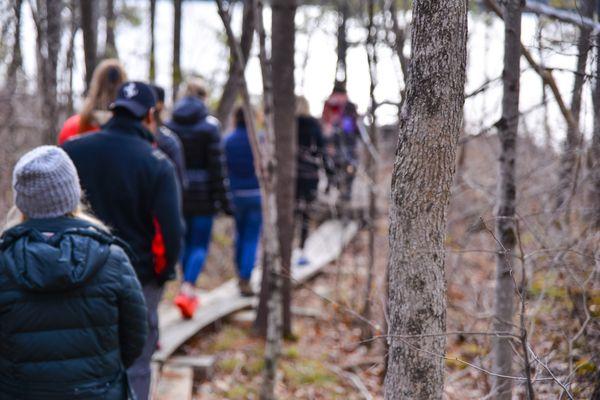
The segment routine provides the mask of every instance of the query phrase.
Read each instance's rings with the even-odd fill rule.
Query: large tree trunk
[[[231,59],[229,67],[228,79],[224,86],[220,101],[215,114],[223,126],[228,126],[230,116],[233,110],[239,90],[241,75],[245,72],[238,70],[236,56],[233,52],[230,54]],[[242,31],[240,41],[240,45],[243,57],[244,57],[243,64],[245,66],[249,56],[252,45],[254,34],[254,13],[251,2],[245,1],[244,6],[242,25]]]
[[[467,31],[467,3],[463,0],[422,0],[413,2],[413,19],[411,35],[412,51],[406,98],[403,108],[398,145],[392,180],[390,223],[388,364],[384,390],[386,399],[441,399],[443,394],[446,308],[444,266],[444,238],[446,226],[446,214],[455,167],[455,158],[463,113]]]
[[[173,50],[172,73],[172,97],[174,102],[177,97],[180,84],[182,80],[182,76],[180,64],[181,38],[181,24],[182,4],[182,0],[173,0],[174,14],[174,19]]]
[[[150,40],[149,63],[149,81],[154,84],[156,77],[156,73],[155,50],[155,26],[156,4],[156,0],[150,0],[149,3],[150,25]]]
[[[106,36],[105,49],[104,53],[106,58],[118,58],[118,53],[116,45],[115,34],[116,24],[115,7],[114,0],[106,0],[106,12],[105,16],[106,22]]]
[[[86,92],[89,87],[93,73],[97,63],[97,47],[98,25],[98,1],[94,0],[80,0],[81,25],[83,36],[83,40],[85,59],[85,72]],[[55,1],[49,0],[47,1],[51,3]]]
[[[295,81],[294,77],[295,65],[294,61],[295,47],[295,15],[296,9],[295,0],[274,0],[272,4],[272,76],[278,78],[273,80],[275,151],[278,165],[277,194],[279,237],[283,276],[282,292],[283,298],[283,334],[291,337],[291,315],[290,311],[291,297],[291,281],[290,276],[293,239],[294,235],[294,218],[296,183],[297,155],[297,126],[295,114]]]
[[[498,124],[501,149],[499,159],[499,171],[497,195],[496,226],[496,235],[499,242],[496,260],[496,283],[494,297],[494,331],[501,332],[511,331],[514,311],[514,301],[515,287],[512,275],[512,258],[516,243],[515,222],[516,196],[516,176],[515,172],[516,154],[516,146],[519,118],[520,59],[521,55],[521,43],[520,45],[522,0],[505,0],[502,12],[505,24],[502,117]],[[496,374],[508,376],[512,375],[512,350],[510,339],[506,338],[493,338],[493,370]],[[496,394],[496,399],[510,399],[512,394],[512,380],[493,376],[493,390]]]
[[[566,138],[563,145],[563,152],[561,156],[561,164],[559,170],[559,179],[556,196],[556,202],[555,207],[560,208],[567,201],[576,187],[578,171],[580,166],[580,158],[578,154],[581,150],[582,140],[579,124],[581,109],[582,94],[585,77],[588,55],[591,45],[590,43],[591,31],[590,27],[581,27],[577,47],[577,60],[572,94],[571,107],[571,112],[576,122],[575,126],[569,125],[567,131]],[[594,12],[595,0],[580,0],[579,7],[582,17],[588,18],[592,18]]]
[[[57,94],[57,77],[58,55],[60,51],[61,27],[61,14],[63,3],[59,1],[47,0],[36,0],[36,10],[32,10],[37,33],[36,43],[37,49],[36,54],[38,74],[38,91],[40,94],[40,104],[43,123],[42,138],[45,143],[55,143],[58,132],[59,115],[59,110]]]

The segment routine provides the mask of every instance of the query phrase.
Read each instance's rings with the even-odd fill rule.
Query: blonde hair
[[[202,100],[208,97],[208,92],[207,87],[205,81],[201,78],[193,78],[188,80],[186,84],[185,88],[183,92],[183,97],[190,96],[199,98]]]
[[[70,213],[66,214],[66,216],[83,220],[90,223],[107,232],[111,230],[102,222],[89,213],[86,206],[80,203],[76,209]],[[0,234],[28,220],[28,217],[21,212],[15,205],[8,212],[5,225],[0,230]]]
[[[297,117],[301,117],[310,116],[310,108],[308,100],[303,96],[296,96],[296,115]]]
[[[105,59],[96,66],[92,77],[87,95],[80,113],[80,126],[88,126],[95,122],[93,114],[95,110],[108,110],[111,103],[115,100],[119,88],[127,79],[126,73],[121,63],[116,59]]]

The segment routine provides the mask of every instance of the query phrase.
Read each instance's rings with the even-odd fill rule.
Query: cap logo
[[[127,84],[123,89],[123,90],[125,97],[130,98],[131,98],[137,95],[139,92],[134,82],[131,83]]]

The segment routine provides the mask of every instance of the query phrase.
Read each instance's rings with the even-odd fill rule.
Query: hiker
[[[259,241],[262,222],[261,203],[261,196],[260,189],[254,166],[254,160],[246,126],[243,109],[239,107],[235,113],[235,130],[224,139],[224,149],[227,163],[227,167],[234,208],[234,216],[236,228],[235,255],[235,262],[238,272],[240,293],[244,296],[250,296],[254,294],[251,286],[250,280],[256,259],[256,254]]]
[[[0,239],[0,334],[2,341],[0,348],[0,399],[87,400],[119,400],[132,399],[125,371],[141,353],[147,336],[146,308],[141,288],[122,243],[110,234],[106,227],[85,213],[80,204],[81,189],[75,166],[64,151],[54,146],[41,146],[24,155],[14,167],[12,187],[15,205],[9,214],[8,222]]]
[[[185,171],[185,163],[183,149],[181,142],[177,135],[163,124],[162,117],[162,113],[164,110],[165,92],[162,87],[155,85],[151,85],[156,98],[155,117],[157,128],[155,134],[157,147],[165,153],[173,163],[176,169],[177,173],[182,189],[187,188],[187,177]]]
[[[186,169],[187,187],[183,193],[183,210],[187,228],[183,253],[181,259],[183,270],[183,280],[179,293],[174,300],[175,304],[180,310],[183,318],[192,318],[199,303],[195,290],[196,282],[203,268],[208,253],[214,217],[220,210],[231,215],[223,158],[221,148],[220,126],[217,120],[210,115],[206,104],[206,91],[200,86],[201,90],[189,88],[199,86],[195,83],[188,86],[184,97],[175,104],[172,117],[165,125],[179,137],[183,146]]]
[[[328,162],[325,151],[325,141],[321,129],[319,121],[310,115],[309,105],[306,97],[298,96],[296,102],[297,108],[296,113],[297,117],[298,141],[297,171],[296,192],[296,208],[297,220],[300,225],[300,236],[299,245],[301,252],[298,262],[299,265],[305,265],[309,262],[304,253],[304,247],[308,235],[311,209],[312,206],[317,197],[319,180],[319,171],[324,168],[327,169]]]
[[[162,295],[164,283],[175,277],[174,268],[180,254],[183,225],[181,208],[180,191],[174,167],[163,152],[154,147],[152,131],[156,128],[154,117],[155,98],[151,87],[141,82],[126,82],[120,89],[116,100],[110,107],[114,115],[98,133],[78,137],[65,143],[64,148],[76,165],[84,191],[94,214],[113,229],[114,234],[129,244],[136,257],[133,265],[141,283],[148,308],[149,335],[142,354],[128,371],[129,379],[139,400],[147,400],[149,391],[151,373],[150,362],[158,342],[158,320],[157,307]]]
[[[356,105],[349,100],[344,82],[336,81],[333,91],[325,104],[322,116],[323,132],[326,139],[328,156],[333,160],[334,168],[328,177],[328,183],[336,186],[340,192],[340,198],[344,201],[350,201],[353,181],[357,171],[358,162],[357,147],[359,136],[357,121],[358,116]]]
[[[72,116],[66,120],[58,136],[58,144],[61,145],[71,138],[81,134],[99,131],[101,126],[111,118],[112,114],[109,109],[109,107],[116,97],[119,87],[127,80],[125,70],[119,61],[115,59],[106,59],[99,63],[95,69],[89,87],[82,109],[78,114]]]

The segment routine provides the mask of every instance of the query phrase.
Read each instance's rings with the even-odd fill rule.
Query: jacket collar
[[[143,126],[141,122],[135,119],[123,116],[114,116],[103,126],[103,130],[112,133],[136,136],[141,138],[153,144],[155,141],[154,135],[147,129]]]

